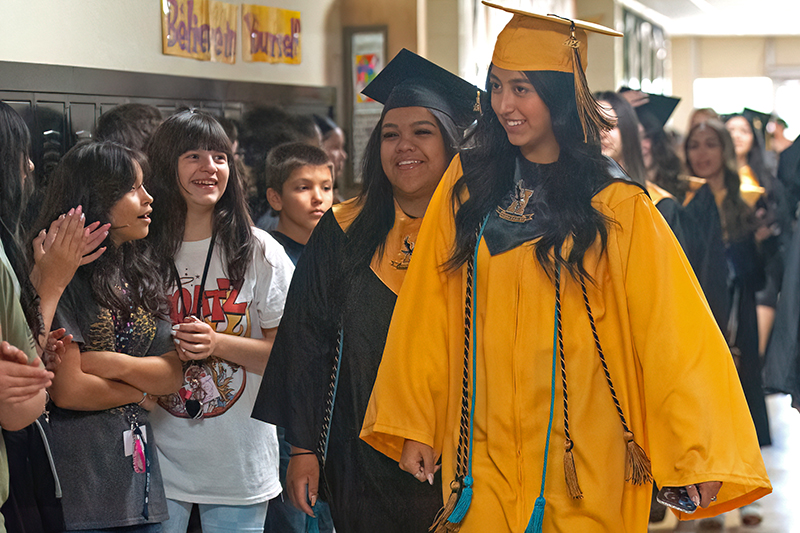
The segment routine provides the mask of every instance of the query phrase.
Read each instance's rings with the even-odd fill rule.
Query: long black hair
[[[109,211],[134,187],[140,168],[145,180],[150,170],[145,155],[113,141],[82,141],[67,152],[51,176],[39,215],[30,236],[45,228],[61,214],[81,204],[86,220],[110,223]],[[107,247],[106,251],[92,263],[79,267],[76,275],[85,277],[90,283],[94,299],[100,306],[127,317],[134,308],[141,308],[149,313],[163,316],[166,310],[166,297],[153,253],[145,239],[129,241],[114,247],[109,234],[102,245]]]
[[[601,250],[605,249],[608,233],[606,217],[591,206],[592,197],[603,185],[611,180],[608,170],[608,162],[601,154],[599,137],[590,138],[584,144],[584,136],[575,101],[574,79],[571,73],[548,71],[524,72],[550,113],[553,131],[560,148],[558,162],[543,167],[541,186],[553,214],[549,227],[544,228],[544,235],[535,245],[535,255],[542,268],[551,276],[558,261],[574,275],[579,272],[589,277],[583,266],[583,256],[599,235],[601,242]],[[521,157],[519,148],[511,144],[491,105],[491,86],[487,75],[486,92],[482,97],[481,105],[483,112],[476,126],[465,141],[472,147],[461,151],[464,174],[455,184],[452,194],[452,204],[455,215],[456,233],[452,254],[445,267],[453,270],[464,264],[472,254],[476,243],[476,231],[484,217],[496,207],[506,193],[513,188],[516,158]],[[572,237],[573,246],[566,260],[553,251],[560,249],[567,237]],[[462,202],[462,193],[469,191],[469,199]]]
[[[173,281],[172,268],[174,258],[182,245],[186,221],[187,204],[181,193],[178,174],[178,162],[181,155],[192,150],[207,150],[225,153],[228,161],[229,172],[227,188],[214,207],[212,224],[216,245],[222,248],[226,274],[234,283],[242,281],[252,260],[255,242],[242,179],[234,162],[231,144],[223,128],[213,116],[196,110],[185,110],[173,115],[164,121],[150,138],[147,149],[152,171],[148,185],[151,192],[159,204],[151,215],[152,222],[149,237],[161,261],[161,272],[165,283],[169,285]]]
[[[725,124],[727,124],[731,119],[740,117],[745,120],[749,128],[752,138],[752,143],[747,155],[747,163],[755,177],[762,186],[770,181],[772,176],[765,162],[765,142],[761,133],[754,126],[752,120],[745,115],[741,114],[736,114],[726,117]]]
[[[628,101],[618,93],[609,91],[594,94],[595,99],[606,101],[613,109],[617,116],[616,127],[620,132],[622,162],[618,161],[631,179],[641,185],[645,185],[647,174],[642,155],[639,126],[640,124],[634,109]]]
[[[362,188],[355,201],[362,206],[360,213],[348,228],[344,271],[360,266],[368,265],[377,250],[382,254],[386,239],[395,221],[394,197],[391,184],[383,169],[381,158],[382,126],[387,110],[384,110],[367,143],[362,164]],[[441,132],[445,148],[445,154],[449,161],[457,152],[462,133],[453,120],[446,114],[434,109],[427,108],[433,116]]]
[[[24,192],[27,184],[31,184],[33,176],[28,176],[31,145],[30,133],[22,117],[10,106],[4,102],[0,102],[0,235],[4,249],[16,277],[20,284],[20,302],[28,325],[34,333],[39,334],[42,326],[38,303],[38,296],[28,276],[30,263],[29,258],[19,245],[20,239],[20,219],[25,207],[26,196]]]

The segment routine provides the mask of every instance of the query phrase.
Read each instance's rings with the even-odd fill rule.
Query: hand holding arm
[[[42,358],[44,364],[47,370],[53,371],[59,365],[67,347],[72,341],[73,337],[71,334],[67,334],[64,328],[51,331],[48,335],[46,343],[43,351]]]

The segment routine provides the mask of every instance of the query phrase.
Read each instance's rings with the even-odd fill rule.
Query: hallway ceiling
[[[620,0],[620,3],[642,13],[656,23],[662,26],[673,35],[800,35],[800,0]]]

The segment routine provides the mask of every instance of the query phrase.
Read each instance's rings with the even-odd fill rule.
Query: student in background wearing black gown
[[[728,276],[730,313],[725,317],[715,317],[722,325],[731,349],[752,418],[755,424],[759,445],[766,446],[771,444],[768,418],[762,384],[756,312],[756,293],[764,284],[764,267],[756,242],[755,233],[756,223],[753,212],[741,197],[739,175],[736,170],[734,147],[731,137],[722,122],[710,120],[692,128],[686,138],[685,147],[687,167],[691,173],[706,180],[706,184],[700,189],[695,197],[711,192],[716,202],[730,272],[720,271],[718,276]],[[742,508],[742,519],[747,524],[754,525],[761,521],[760,506],[756,503]]]

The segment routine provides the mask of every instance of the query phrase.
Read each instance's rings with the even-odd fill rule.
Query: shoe
[[[751,527],[759,525],[763,519],[763,515],[760,503],[759,502],[755,502],[745,506],[740,509],[742,523],[746,526]]]

